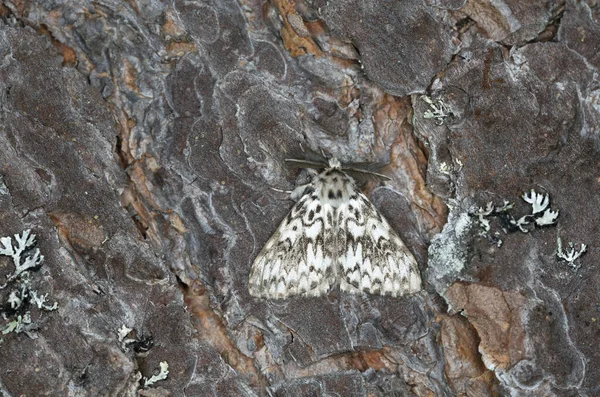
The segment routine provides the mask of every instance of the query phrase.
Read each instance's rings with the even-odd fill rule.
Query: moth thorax
[[[324,175],[320,182],[320,185],[318,189],[320,194],[320,199],[334,207],[338,207],[349,200],[351,183],[343,173],[334,171],[327,175]]]

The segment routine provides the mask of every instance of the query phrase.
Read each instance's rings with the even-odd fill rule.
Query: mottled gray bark
[[[598,266],[600,161],[599,14],[594,1],[504,1],[463,0],[406,2],[365,0],[175,1],[5,1],[0,1],[0,233],[0,345],[0,390],[4,395],[391,396],[597,395],[600,388]],[[346,295],[335,290],[326,297],[268,301],[251,298],[246,287],[252,260],[292,206],[287,194],[304,175],[283,161],[321,150],[346,162],[381,162],[390,181],[363,188],[415,255],[424,279],[423,292],[402,298]],[[541,227],[543,215],[520,197],[531,190],[551,200],[548,208],[561,211],[557,221]],[[556,257],[558,236],[566,258],[570,242],[587,244],[587,252],[572,262]],[[159,373],[161,361],[168,363],[168,376],[144,388],[146,380]],[[28,229],[37,238],[26,241]]]

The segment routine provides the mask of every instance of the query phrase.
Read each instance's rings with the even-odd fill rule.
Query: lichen
[[[17,234],[13,235],[17,244],[13,245],[12,239],[9,237],[0,237],[0,255],[8,256],[11,257],[15,266],[15,272],[13,275],[9,275],[6,283],[0,287],[0,289],[4,289],[12,281],[21,275],[23,272],[34,269],[40,266],[44,258],[40,253],[39,249],[37,248],[33,251],[33,255],[26,256],[25,260],[22,260],[23,253],[29,251],[35,244],[35,235],[28,229],[23,232],[22,235]]]
[[[49,294],[41,294],[32,287],[33,273],[41,267],[44,259],[38,248],[34,248],[36,241],[36,236],[28,229],[19,234],[15,234],[14,238],[0,237],[0,255],[11,257],[15,271],[7,276],[7,281],[0,286],[0,290],[6,290],[4,295],[0,296],[3,301],[0,313],[4,322],[1,334],[18,333],[25,332],[31,337],[36,337],[30,332],[37,329],[37,325],[31,318],[31,307],[36,308],[41,311],[56,311],[59,305],[55,302],[51,305],[46,304]]]
[[[576,272],[582,264],[576,262],[587,250],[587,245],[581,243],[578,250],[576,246],[573,242],[568,242],[568,248],[563,251],[561,238],[558,235],[557,240],[557,248],[556,255],[558,259],[564,261]]]
[[[154,375],[149,379],[145,377],[144,376],[144,380],[143,387],[146,388],[152,385],[158,381],[164,380],[167,379],[168,373],[169,375],[168,366],[169,368],[168,363],[169,362],[163,361],[159,363],[160,367],[160,372],[156,375]]]
[[[554,211],[549,207],[550,199],[548,194],[537,193],[532,189],[529,194],[525,193],[522,196],[523,200],[532,205],[532,214],[524,216],[517,221],[517,225],[521,231],[526,232],[530,231],[523,227],[532,223],[532,222],[537,226],[541,227],[555,224],[559,214],[558,210]]]
[[[505,200],[501,206],[495,206],[493,202],[488,202],[484,208],[480,207],[471,214],[477,218],[482,231],[480,235],[485,236],[501,245],[501,240],[497,239],[498,232],[494,238],[491,234],[491,222],[490,218],[495,217],[499,218],[502,230],[506,233],[517,231],[517,230],[527,234],[537,227],[543,227],[556,224],[559,214],[559,210],[553,210],[550,206],[550,198],[548,194],[537,193],[532,189],[529,193],[525,193],[521,196],[523,200],[531,205],[531,213],[516,219],[511,213],[515,204]]]
[[[433,99],[427,96],[422,96],[421,99],[429,105],[430,109],[425,111],[423,114],[423,119],[431,119],[435,120],[437,125],[443,125],[447,120],[453,116],[453,114],[449,107],[444,103],[442,99],[438,99],[434,101]]]
[[[145,335],[136,331],[135,328],[129,328],[123,324],[117,331],[117,339],[120,344],[121,350],[125,353],[133,351],[137,355],[142,355],[148,352],[154,345],[154,341],[152,335]]]

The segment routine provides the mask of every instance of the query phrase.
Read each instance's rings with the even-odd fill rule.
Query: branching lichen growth
[[[545,210],[548,206],[550,202],[548,194],[545,195],[537,193],[532,189],[529,193],[524,193],[522,196],[523,200],[532,205],[532,214],[536,214],[540,212]]]
[[[421,99],[429,105],[430,109],[424,112],[423,117],[425,119],[434,119],[437,125],[443,125],[453,114],[449,107],[441,99],[433,100],[427,96],[422,96]]]
[[[26,312],[23,316],[19,315],[18,314],[17,318],[7,324],[5,328],[1,331],[5,335],[12,332],[17,333],[26,332],[31,331],[37,329],[37,324],[33,323],[31,319],[30,312]]]
[[[557,240],[557,248],[556,255],[559,259],[565,261],[575,272],[579,269],[581,265],[580,263],[575,263],[579,257],[581,257],[587,250],[587,244],[581,244],[578,250],[573,242],[568,242],[568,248],[564,251],[563,251],[561,238],[558,235]]]
[[[493,202],[488,202],[485,208],[480,207],[471,214],[477,218],[478,222],[482,229],[480,234],[499,246],[502,244],[502,240],[498,237],[499,233],[491,234],[491,217],[499,218],[502,230],[506,233],[517,231],[527,233],[538,227],[542,227],[556,224],[559,213],[559,211],[550,209],[550,198],[548,194],[540,194],[532,190],[528,193],[525,193],[521,196],[523,200],[531,205],[531,213],[523,216],[517,219],[511,214],[514,204],[505,200],[501,206],[495,206]]]
[[[525,233],[531,231],[524,227],[532,223],[535,225],[541,227],[555,224],[559,214],[558,210],[554,211],[549,207],[550,201],[549,195],[537,193],[532,189],[529,193],[524,193],[522,196],[523,200],[532,205],[532,214],[521,217],[516,223],[520,230]]]
[[[14,235],[17,245],[13,247],[12,239],[9,237],[0,237],[0,255],[3,255],[11,257],[15,266],[15,272],[13,275],[9,275],[6,283],[0,287],[0,289],[4,289],[12,281],[21,275],[23,272],[34,269],[40,266],[44,258],[40,253],[39,249],[37,248],[33,251],[33,255],[26,256],[25,260],[22,260],[22,254],[32,248],[35,244],[35,234],[30,234],[31,230],[29,229],[22,233],[22,235],[16,234]]]
[[[548,194],[537,193],[532,189],[529,193],[525,193],[521,196],[524,201],[531,205],[531,214],[525,215],[516,220],[509,212],[514,205],[505,200],[502,206],[495,206],[492,202],[488,202],[485,208],[481,207],[471,213],[472,216],[477,217],[478,222],[482,229],[480,235],[488,238],[492,242],[496,242],[499,248],[503,242],[498,237],[498,233],[491,235],[491,217],[498,217],[504,232],[520,231],[524,233],[528,233],[537,227],[543,227],[556,224],[559,214],[559,210],[553,210],[550,206],[550,198]],[[558,259],[564,262],[576,272],[581,265],[577,261],[587,250],[587,244],[580,244],[579,248],[572,242],[568,242],[568,247],[563,251],[562,242],[559,235],[557,237],[557,248],[556,255]]]
[[[14,235],[14,239],[7,237],[0,237],[0,256],[10,257],[15,268],[14,272],[8,275],[6,282],[0,286],[0,291],[4,290],[0,297],[0,313],[5,322],[1,332],[5,335],[12,332],[17,333],[25,332],[32,337],[31,331],[37,329],[37,324],[32,321],[30,308],[33,307],[39,310],[48,311],[56,310],[59,306],[56,302],[51,305],[46,304],[49,294],[40,294],[32,288],[32,278],[33,272],[41,267],[44,257],[38,248],[34,248],[36,241],[36,236],[28,229],[19,234]]]
[[[48,311],[53,311],[57,309],[58,307],[58,303],[54,302],[52,306],[49,306],[45,304],[48,294],[44,294],[38,296],[36,291],[31,291],[31,302],[39,309],[45,310]]]
[[[475,216],[477,216],[479,224],[483,228],[485,232],[489,232],[491,229],[491,223],[488,217],[501,217],[513,208],[513,204],[505,200],[501,206],[494,206],[493,202],[487,202],[485,210],[481,207],[472,214]]]

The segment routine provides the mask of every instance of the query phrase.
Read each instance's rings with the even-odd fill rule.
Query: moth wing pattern
[[[294,295],[313,296],[320,296],[326,294],[332,287],[336,281],[334,257],[335,253],[335,236],[332,230],[334,210],[331,206],[321,203],[316,193],[308,191],[294,206],[262,249],[253,264],[249,279],[249,291],[252,296],[273,299],[283,299]]]
[[[339,283],[341,291],[357,294],[369,293],[396,297],[421,291],[421,280],[416,260],[398,235],[370,201],[356,186],[354,179],[344,171],[338,159],[332,157],[324,171],[314,177],[309,184],[298,187],[292,194],[292,198],[301,197],[266,244],[254,261],[249,278],[249,291],[252,296],[271,299],[282,299],[297,295],[308,296],[323,296]]]
[[[357,190],[346,203],[337,208],[336,216],[338,227],[338,249],[337,258],[340,276],[340,287],[342,291],[358,294],[366,292],[371,294],[388,295],[396,297],[421,291],[421,280],[416,261],[412,254],[401,239],[366,196]]]

